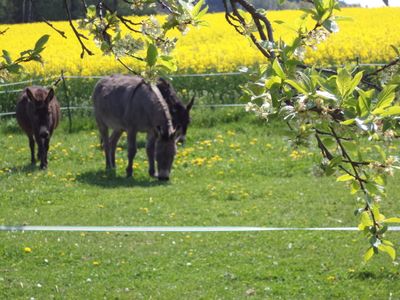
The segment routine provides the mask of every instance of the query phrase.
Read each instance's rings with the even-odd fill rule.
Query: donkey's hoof
[[[47,169],[47,165],[40,165],[40,169],[42,170],[46,170]]]
[[[132,177],[133,174],[133,170],[131,169],[126,169],[126,177],[128,178]]]

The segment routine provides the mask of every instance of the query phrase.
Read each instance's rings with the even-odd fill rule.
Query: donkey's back
[[[103,123],[106,127],[119,130],[126,130],[130,128],[143,132],[148,131],[158,126],[164,126],[169,121],[165,113],[165,108],[163,108],[166,104],[160,102],[161,97],[157,94],[157,90],[152,89],[152,87],[144,82],[142,78],[137,76],[114,75],[105,78],[99,81],[94,89],[93,96],[95,115],[97,122]]]

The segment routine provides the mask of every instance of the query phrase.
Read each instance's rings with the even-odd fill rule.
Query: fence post
[[[66,84],[63,69],[61,72],[61,78],[63,82],[63,85],[65,96],[67,103],[67,112],[69,124],[69,133],[73,132],[72,131],[72,119],[70,105],[69,93],[68,88]]]

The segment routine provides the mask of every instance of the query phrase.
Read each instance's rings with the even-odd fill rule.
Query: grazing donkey
[[[29,144],[31,152],[31,163],[35,165],[35,157],[34,150],[36,141],[38,148],[38,158],[40,161],[40,169],[44,169],[47,168],[47,155],[49,147],[49,142],[53,132],[59,122],[61,116],[59,104],[54,94],[54,90],[36,86],[25,88],[16,107],[16,117],[20,126],[26,133],[29,139]]]
[[[179,135],[177,136],[179,137],[177,141],[185,144],[187,129],[190,122],[190,111],[193,105],[194,101],[194,96],[191,100],[186,106],[181,102],[177,95],[175,90],[169,82],[163,78],[159,78],[157,85],[161,93],[165,99],[168,105],[171,114],[174,127],[178,130]]]
[[[161,180],[168,180],[176,150],[175,137],[176,133],[173,127],[171,116],[165,100],[157,87],[147,83],[140,77],[136,76],[118,75],[114,75],[101,79],[96,85],[92,96],[94,104],[95,117],[100,133],[105,154],[106,164],[106,169],[115,168],[115,151],[117,142],[119,137],[123,131],[127,131],[128,143],[128,165],[126,169],[127,178],[133,175],[133,160],[137,150],[136,141],[137,132],[147,132],[147,143],[146,148],[149,164],[149,174]],[[108,128],[114,129],[114,135],[109,139]],[[157,174],[155,171],[155,159],[157,162]]]
[[[185,106],[178,97],[175,90],[169,82],[163,78],[158,79],[157,86],[165,100],[168,106],[171,115],[174,128],[177,130],[176,137],[177,135],[177,142],[184,144],[186,140],[186,135],[187,131],[190,121],[190,111],[193,105],[194,101],[194,96],[189,103]],[[114,130],[111,135],[110,140],[111,144],[117,144],[120,137],[123,131]],[[113,151],[112,156],[112,160],[115,160],[115,154]]]

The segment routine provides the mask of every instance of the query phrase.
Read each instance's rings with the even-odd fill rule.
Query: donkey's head
[[[157,172],[156,177],[160,180],[169,180],[169,177],[176,152],[176,142],[175,142],[177,131],[172,132],[168,132],[168,130],[163,129],[159,127],[157,129],[157,138],[155,144],[155,157],[157,164]]]
[[[50,114],[49,103],[53,99],[54,95],[54,90],[51,88],[47,90],[43,88],[26,88],[26,93],[30,107],[29,113],[31,114],[31,119],[33,123],[34,130],[38,130],[39,136],[45,139],[49,138],[51,133],[53,124],[52,118],[50,118]]]
[[[186,134],[190,121],[190,111],[193,105],[194,101],[194,96],[191,100],[186,106],[184,105],[177,95],[176,92],[170,83],[163,78],[159,78],[157,85],[162,95],[166,101],[168,105],[172,118],[173,126],[177,131],[176,135],[177,139],[177,142],[184,143],[186,139]]]

